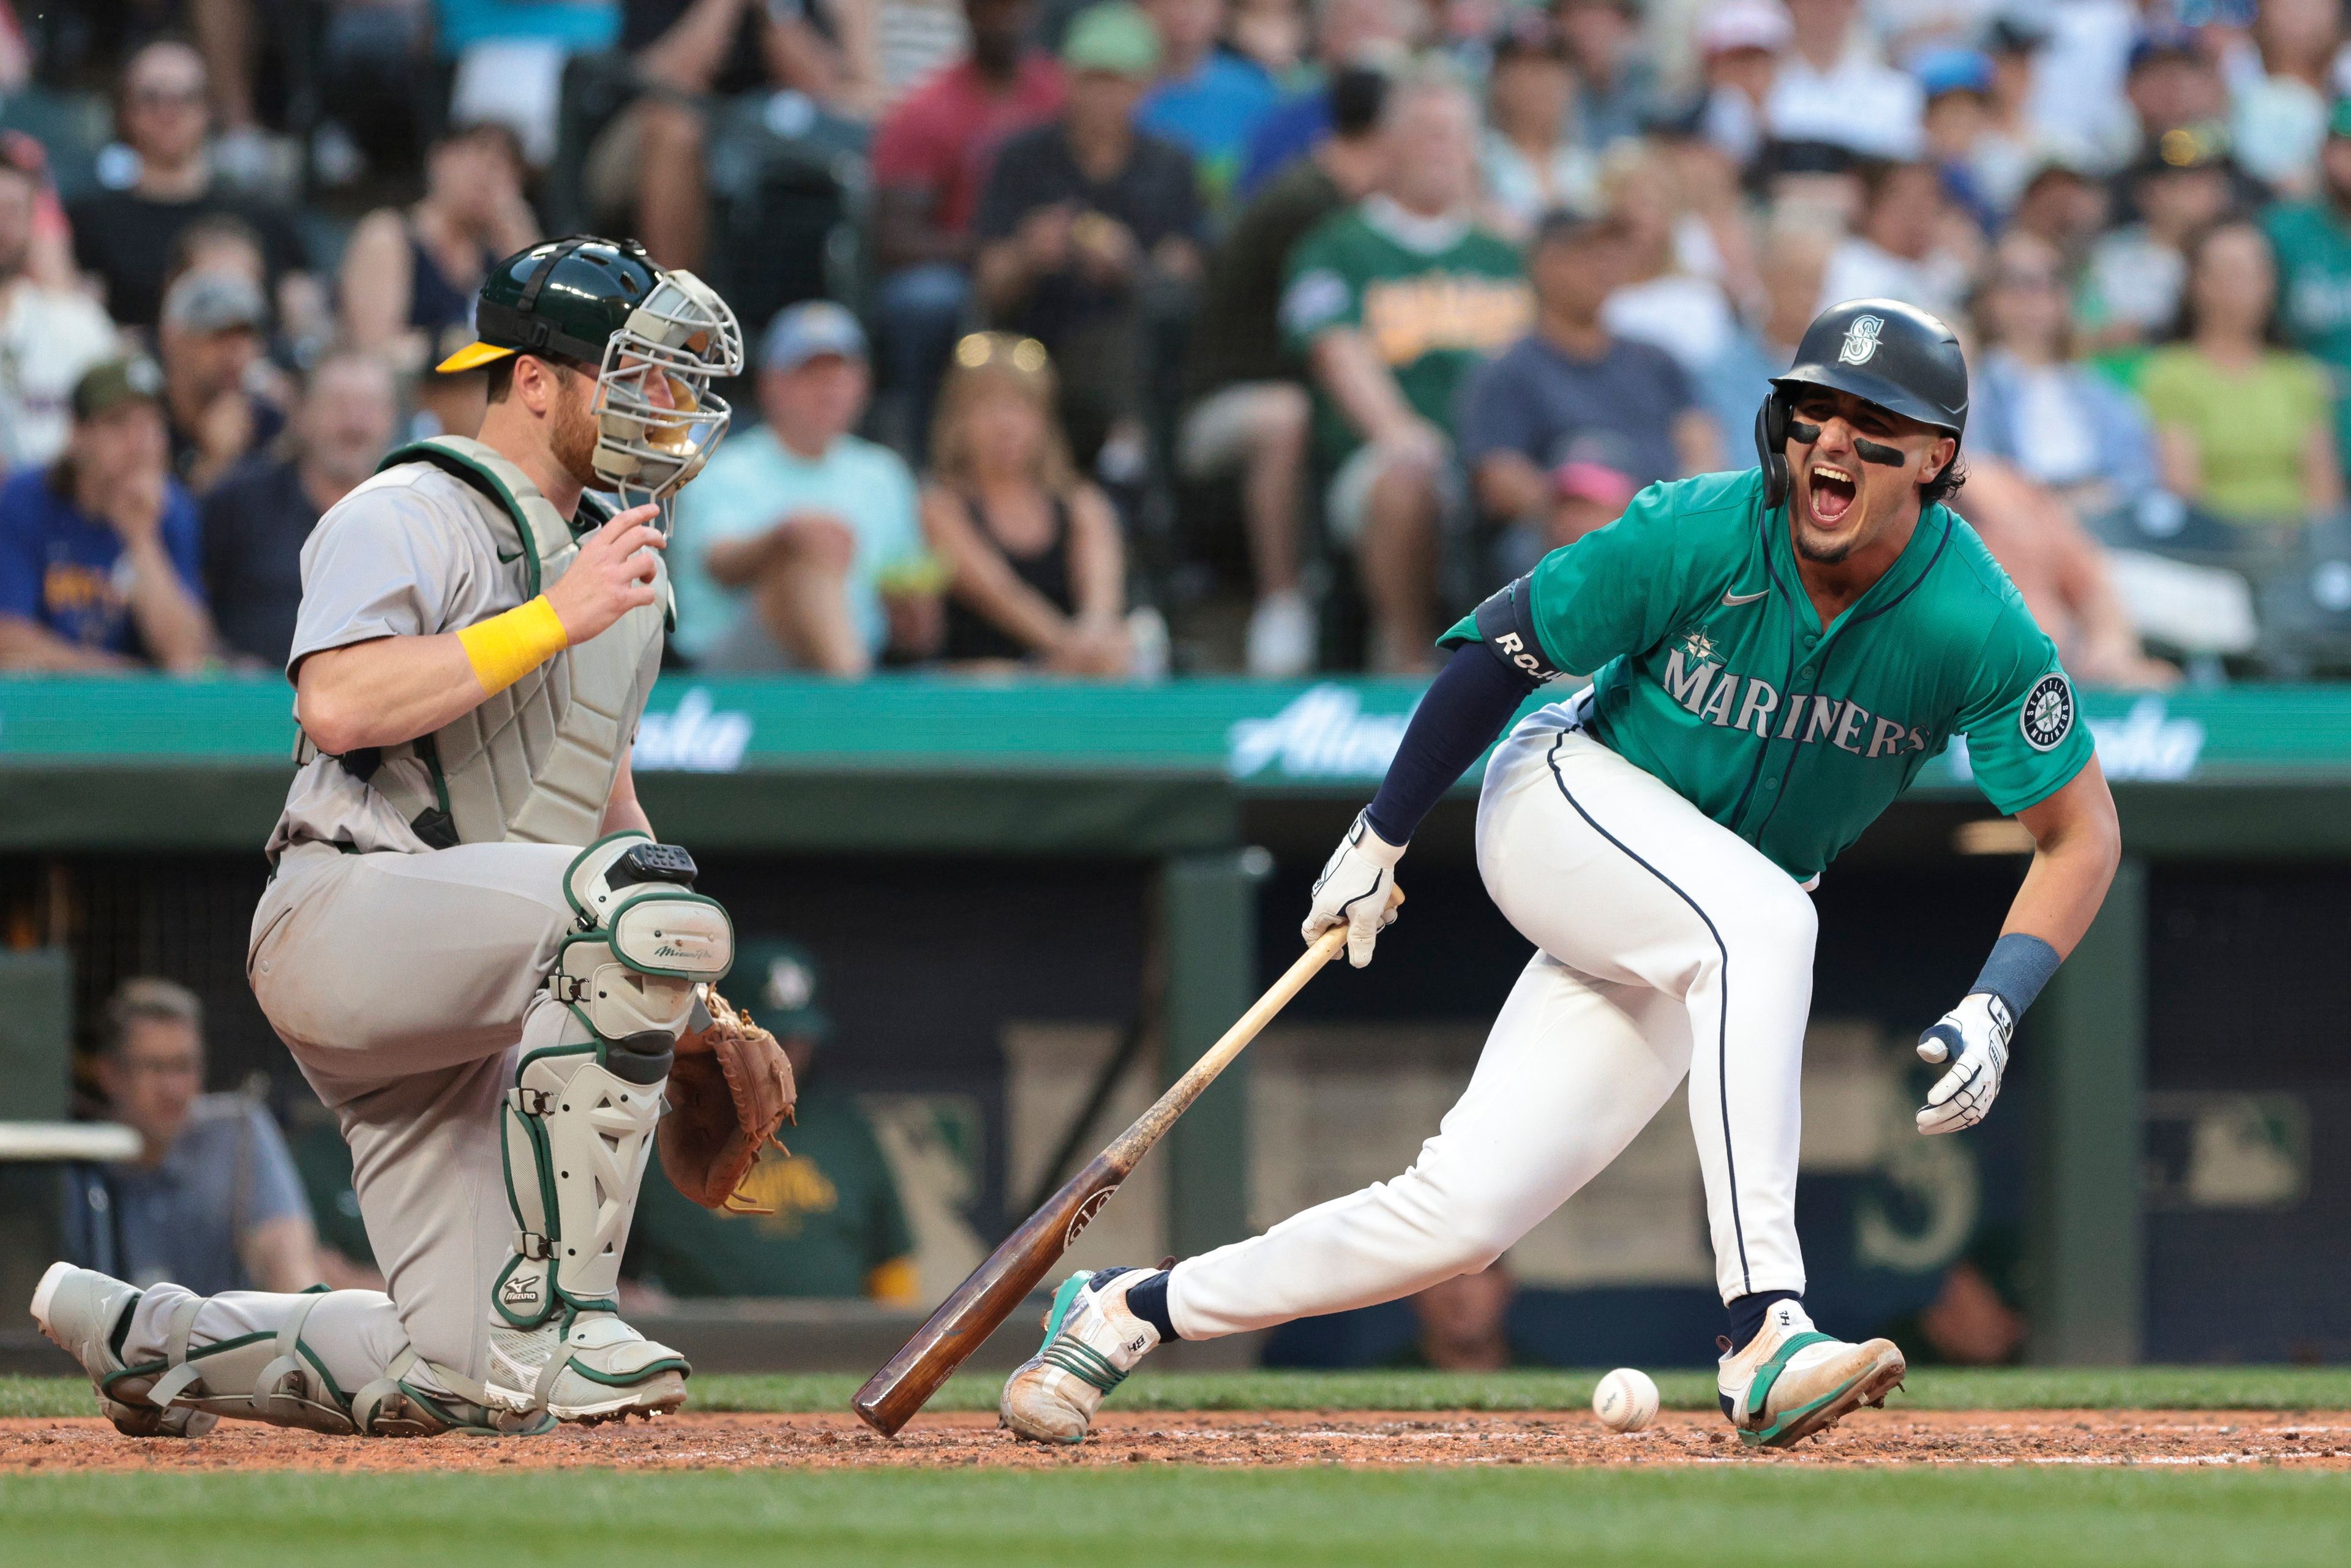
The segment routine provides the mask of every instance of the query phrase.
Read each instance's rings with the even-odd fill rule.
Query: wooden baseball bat
[[[852,1406],[865,1422],[887,1437],[899,1431],[953,1373],[1036,1288],[1103,1207],[1144,1155],[1306,983],[1343,948],[1348,930],[1343,925],[1321,935],[1291,966],[1152,1106],[1040,1207],[954,1291],[901,1350],[860,1389]],[[1391,892],[1391,909],[1404,902],[1400,888]]]

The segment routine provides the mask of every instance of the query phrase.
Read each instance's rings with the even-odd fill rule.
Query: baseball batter
[[[1932,757],[1964,734],[1980,787],[2031,831],[2037,852],[1971,992],[1919,1041],[1921,1058],[1948,1066],[1916,1117],[1921,1134],[1950,1133],[1980,1121],[1999,1090],[2013,1025],[2095,917],[2119,855],[2115,810],[2054,650],[1972,530],[1940,502],[1956,487],[1969,391],[1959,346],[1942,321],[1893,301],[1860,300],[1822,314],[1758,413],[1761,469],[1651,486],[1614,524],[1552,554],[1447,633],[1453,653],[1417,711],[1383,786],[1326,865],[1302,930],[1308,938],[1343,924],[1356,967],[1372,957],[1399,860],[1422,817],[1541,684],[1564,672],[1597,671],[1588,690],[1520,724],[1489,761],[1478,814],[1478,859],[1489,895],[1537,950],[1501,1010],[1468,1089],[1402,1176],[1296,1215],[1265,1234],[1159,1270],[1117,1269],[1071,1278],[1057,1295],[1044,1345],[1006,1385],[1000,1411],[1018,1434],[1079,1441],[1102,1399],[1155,1343],[1206,1339],[1394,1299],[1490,1262],[1621,1153],[1686,1078],[1729,1333],[1718,1374],[1722,1409],[1750,1445],[1786,1446],[1884,1396],[1906,1369],[1891,1342],[1843,1343],[1812,1326],[1795,1222],[1801,1066],[1817,925],[1808,889]]]
[[[694,890],[691,857],[653,839],[632,787],[628,748],[660,661],[668,605],[664,503],[700,468],[728,421],[709,383],[741,368],[740,333],[726,304],[690,273],[660,270],[634,244],[579,237],[533,246],[495,267],[475,308],[479,339],[441,368],[490,367],[491,403],[478,440],[442,437],[402,449],[319,521],[302,551],[303,594],[290,661],[301,765],[267,850],[275,867],[253,923],[247,973],[264,1011],[347,1136],[361,1213],[390,1291],[200,1295],[167,1283],[144,1290],[59,1262],[42,1280],[31,1311],[46,1334],[81,1360],[117,1427],[138,1436],[197,1434],[225,1415],[345,1434],[522,1431],[676,1407],[689,1366],[618,1316],[616,1272],[654,1144],[682,1191],[721,1205],[789,1106],[789,1074],[772,1039],[743,1028],[707,987],[728,968],[733,932],[724,910]],[[616,491],[625,508],[609,516],[589,489]]]

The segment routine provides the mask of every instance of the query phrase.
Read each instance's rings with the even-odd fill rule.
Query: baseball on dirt
[[[1618,1368],[1601,1379],[1593,1396],[1593,1412],[1604,1425],[1615,1431],[1626,1433],[1642,1431],[1653,1424],[1659,1411],[1659,1392],[1652,1377],[1635,1368]]]

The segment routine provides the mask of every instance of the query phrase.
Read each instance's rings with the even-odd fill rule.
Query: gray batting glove
[[[1390,906],[1395,867],[1406,847],[1388,844],[1372,830],[1364,814],[1360,813],[1342,842],[1328,860],[1314,887],[1312,906],[1301,930],[1309,944],[1333,927],[1343,925],[1348,928],[1347,952],[1351,966],[1360,968],[1370,963],[1380,930],[1395,920],[1398,912]]]
[[[1972,993],[1921,1037],[1917,1049],[1921,1059],[1932,1066],[1950,1062],[1949,1069],[1929,1091],[1927,1104],[1917,1113],[1916,1122],[1921,1134],[1941,1134],[1972,1126],[1983,1120],[1998,1092],[2007,1061],[2013,1021],[2006,1003],[1994,994]]]

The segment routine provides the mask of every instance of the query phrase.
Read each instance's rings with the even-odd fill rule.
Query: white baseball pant
[[[1809,895],[1790,875],[1656,779],[1580,732],[1580,707],[1561,704],[1530,717],[1497,749],[1486,775],[1478,817],[1478,861],[1490,897],[1538,949],[1498,1016],[1469,1085],[1403,1176],[1299,1213],[1260,1236],[1178,1262],[1168,1285],[1168,1314],[1181,1338],[1206,1339],[1393,1300],[1489,1264],[1614,1159],[1687,1078],[1722,1299],[1805,1285],[1793,1215],[1800,1139],[1800,1075],[1818,922]]]

